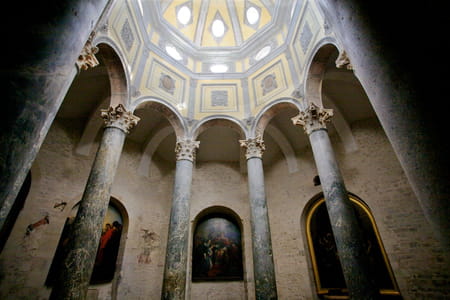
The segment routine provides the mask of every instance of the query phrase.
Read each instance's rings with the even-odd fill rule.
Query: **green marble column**
[[[320,108],[312,102],[304,111],[300,111],[300,114],[292,119],[294,124],[303,126],[304,130],[308,134],[325,199],[326,206],[330,220],[333,233],[336,243],[337,249],[345,280],[351,299],[378,299],[379,293],[369,268],[368,259],[365,249],[365,243],[359,228],[360,228],[341,175],[328,134],[325,124],[332,117],[332,110]]]
[[[3,24],[13,24],[19,19],[21,26],[2,25],[0,28],[2,38],[8,44],[2,48],[2,60],[0,68],[0,83],[3,101],[3,113],[0,124],[0,230],[2,229],[29,170],[36,157],[63,100],[77,72],[75,64],[92,30],[108,1],[104,0],[93,1],[89,0],[61,0],[48,5],[37,2],[24,3],[16,1],[9,2],[9,11],[2,16]],[[32,13],[30,17],[24,18],[24,9]]]
[[[175,150],[177,158],[175,179],[169,227],[163,283],[162,295],[162,299],[185,299],[186,274],[187,270],[187,258],[189,239],[189,218],[190,210],[189,205],[191,190],[193,167],[195,159],[196,150],[199,146],[200,141],[193,141],[189,139],[184,139],[177,142]]]
[[[94,265],[102,228],[103,221],[109,204],[111,188],[119,161],[126,135],[140,120],[120,104],[115,108],[110,108],[102,111],[101,115],[105,122],[105,127],[102,139],[92,167],[80,205],[70,234],[71,238],[68,245],[68,254],[63,260],[62,266],[56,279],[50,298],[54,300],[73,299],[85,299]]]
[[[264,175],[262,157],[265,147],[262,137],[259,136],[240,141],[241,147],[246,148],[246,154],[248,173],[248,180],[250,204],[252,237],[253,261],[255,284],[255,294],[257,300],[270,299],[277,299],[277,294],[275,274],[270,230],[264,183]]]

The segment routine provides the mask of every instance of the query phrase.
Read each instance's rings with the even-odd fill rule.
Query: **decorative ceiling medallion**
[[[165,91],[173,95],[174,94],[175,86],[175,81],[173,78],[166,74],[161,73],[159,87]]]
[[[303,52],[306,53],[307,51],[313,35],[309,25],[308,22],[305,22],[302,31],[300,35],[300,41],[301,47]]]
[[[175,8],[176,12],[176,16],[178,28],[182,28],[187,26],[193,23],[193,17],[192,10],[193,4],[192,6],[192,1],[188,1],[179,5]]]
[[[228,31],[228,27],[225,23],[223,18],[219,12],[220,11],[217,11],[211,24],[209,28],[209,31],[218,45],[220,43],[227,32]]]
[[[265,77],[264,78],[261,83],[262,91],[263,96],[270,92],[274,90],[278,87],[275,74],[270,74]]]
[[[245,12],[244,23],[255,30],[257,30],[260,24],[261,14],[261,8],[247,0],[245,3]]]
[[[131,49],[134,42],[134,36],[128,20],[127,18],[124,23],[120,32],[121,37],[128,52]]]

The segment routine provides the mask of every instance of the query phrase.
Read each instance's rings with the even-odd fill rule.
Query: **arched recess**
[[[349,299],[348,290],[345,283],[334,238],[332,231],[323,193],[319,193],[309,201],[305,208],[302,216],[302,220],[306,242],[306,247],[309,254],[310,263],[312,270],[312,275],[317,295],[321,299]],[[369,208],[360,198],[353,194],[349,193],[349,198],[356,213],[359,225],[362,230],[365,240],[365,247],[369,260],[369,267],[370,271],[374,276],[380,292],[380,299],[402,299],[386,253],[374,218]]]
[[[290,112],[291,117],[295,116],[298,112],[300,104],[297,100],[290,98],[283,98],[270,103],[264,107],[256,117],[254,125],[251,131],[254,136],[259,134],[263,135],[269,135],[271,139],[273,139],[278,146],[285,157],[289,173],[293,173],[299,170],[294,148],[287,134],[287,132],[295,130],[293,123],[287,125],[287,127],[282,125],[278,122],[271,122],[276,116],[282,113]],[[290,122],[290,118],[288,118],[288,122]]]
[[[192,282],[219,281],[239,281],[243,280],[244,268],[243,238],[242,223],[238,215],[232,210],[226,207],[220,206],[214,206],[205,209],[198,214],[194,220],[193,225],[192,260]]]
[[[192,128],[190,135],[194,139],[200,141],[200,145],[197,151],[197,157],[196,161],[218,161],[239,162],[241,172],[245,172],[246,168],[246,165],[242,149],[239,144],[239,139],[245,139],[248,134],[244,125],[241,121],[229,116],[221,115],[215,115],[203,119]]]
[[[98,229],[102,234],[100,240],[94,267],[90,283],[91,285],[111,283],[114,288],[119,277],[125,244],[129,221],[127,211],[120,201],[113,197],[111,197],[106,215],[105,216],[102,227]],[[78,211],[79,201],[71,210],[65,222],[48,274],[45,283],[48,286],[52,286],[58,274],[64,255],[68,251],[67,246],[70,237],[68,233]]]
[[[99,43],[97,46],[99,50],[96,56],[100,64],[86,71],[82,71],[79,75],[83,76],[83,72],[89,72],[106,73],[106,79],[108,82],[108,90],[101,95],[101,98],[95,99],[96,103],[89,105],[92,106],[87,117],[82,135],[75,149],[75,153],[86,156],[90,154],[98,134],[103,127],[104,122],[101,116],[101,109],[106,109],[110,106],[115,107],[120,104],[129,110],[128,106],[129,100],[127,77],[123,63],[116,50],[108,43]],[[83,94],[92,92],[99,83],[95,77],[82,85],[81,92],[78,97],[83,97]]]
[[[152,158],[161,144],[167,139],[175,135],[174,142],[179,138],[186,135],[186,126],[182,117],[177,110],[164,100],[153,98],[145,98],[135,101],[132,106],[133,113],[141,119],[138,124],[129,135],[130,139],[142,145],[142,152],[138,168],[138,174],[145,176],[149,176],[152,169]],[[171,149],[166,149],[168,152],[173,153],[173,157],[168,159],[174,160],[175,156],[175,145],[171,145]]]
[[[340,104],[351,101],[351,99],[342,99],[348,97],[348,94],[343,93],[343,88],[341,95],[335,95],[341,99],[332,98],[327,92],[328,85],[324,86],[324,81],[331,82],[358,82],[351,69],[342,70],[344,65],[338,67],[343,71],[337,72],[340,56],[345,51],[338,49],[334,41],[327,38],[318,43],[312,57],[305,80],[305,89],[304,94],[305,106],[312,102],[320,107],[330,108],[333,109],[333,116],[331,122],[334,128],[342,141],[346,151],[350,153],[357,150],[358,146],[350,128],[349,120],[345,117],[339,106],[339,103],[335,103],[334,100],[339,100]],[[354,95],[360,95],[359,87],[356,87]],[[354,104],[360,107],[360,102]],[[356,117],[351,116],[352,119]]]

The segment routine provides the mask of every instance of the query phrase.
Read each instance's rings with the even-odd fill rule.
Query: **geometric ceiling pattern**
[[[264,59],[271,56],[276,55],[278,49],[288,44],[286,39],[292,21],[292,17],[297,1],[289,0],[155,0],[151,1],[137,0],[144,18],[139,19],[144,22],[141,28],[151,28],[160,35],[155,46],[159,47],[162,52],[167,53],[176,64],[187,65],[189,61],[198,62],[201,66],[195,69],[194,73],[234,73],[244,72]]]

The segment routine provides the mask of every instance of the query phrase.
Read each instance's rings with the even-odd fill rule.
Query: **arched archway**
[[[348,299],[348,293],[340,263],[338,253],[330,223],[323,193],[319,193],[306,205],[303,215],[303,221],[307,247],[312,268],[316,291],[319,298],[324,299]],[[402,299],[392,270],[373,216],[369,208],[360,198],[353,194],[349,193],[349,198],[352,206],[356,214],[359,225],[363,233],[366,253],[369,258],[370,272],[373,274],[376,281],[376,286],[379,290],[381,299]]]
[[[120,260],[119,254],[123,253],[124,243],[126,239],[126,232],[128,229],[128,215],[123,205],[116,198],[111,197],[102,227],[98,229],[103,233],[100,239],[92,275],[90,280],[90,284],[110,283],[119,272],[115,269],[119,265],[116,261]],[[61,267],[62,259],[69,250],[67,246],[71,237],[68,235],[71,231],[71,227],[77,213],[78,209],[80,203],[77,203],[72,209],[65,223],[45,283],[48,286],[53,286],[55,280]]]
[[[199,213],[195,220],[192,248],[192,282],[211,281],[230,281],[243,280],[243,258],[242,235],[242,225],[235,212],[225,207],[219,206],[215,206],[206,209]]]

